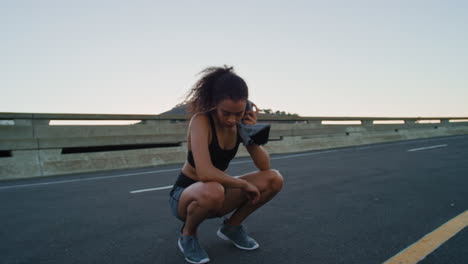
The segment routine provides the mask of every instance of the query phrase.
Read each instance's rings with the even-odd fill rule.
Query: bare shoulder
[[[208,139],[207,140],[207,142],[211,142],[211,136],[210,121],[208,115],[208,113],[197,113],[192,116],[192,117],[189,124],[188,131],[188,137],[189,145],[191,145],[192,139],[193,138],[197,139],[195,140],[200,140],[200,137]]]
[[[191,117],[189,125],[190,127],[195,126],[205,126],[209,124],[209,118],[207,113],[196,113]]]
[[[203,113],[196,113],[191,119],[189,126],[189,137],[188,148],[192,151],[194,160],[197,165],[197,169],[199,166],[207,166],[211,163],[210,156],[208,146],[211,139],[209,124],[209,119],[207,115]]]

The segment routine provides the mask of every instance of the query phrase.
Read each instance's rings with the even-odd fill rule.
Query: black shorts
[[[171,209],[172,214],[178,219],[182,221],[185,221],[179,216],[178,211],[178,206],[180,198],[184,190],[191,185],[197,182],[187,176],[181,172],[180,173],[171,191],[170,192],[169,204]]]
[[[191,185],[198,182],[188,177],[181,172],[180,173],[175,184],[170,192],[169,203],[171,210],[172,214],[178,219],[184,222],[186,221],[180,217],[178,213],[178,207],[180,198],[184,190],[190,186]],[[213,218],[222,217],[220,216],[211,216],[207,218]]]

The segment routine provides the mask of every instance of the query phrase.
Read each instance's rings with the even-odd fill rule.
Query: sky
[[[0,112],[54,113],[143,114],[158,114],[168,110],[181,102],[204,68],[225,65],[233,66],[237,74],[244,78],[249,87],[250,99],[262,109],[280,110],[305,116],[376,117],[468,117],[468,1],[373,0],[363,1],[278,1],[274,0],[244,1],[201,0],[195,1],[119,1],[14,0],[0,2]]]

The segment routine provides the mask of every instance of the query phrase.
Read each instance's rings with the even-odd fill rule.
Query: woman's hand
[[[257,121],[257,117],[258,109],[256,105],[254,103],[252,108],[256,110],[249,110],[245,111],[244,117],[242,118],[242,122],[248,125],[254,125]]]
[[[247,198],[251,201],[251,203],[255,205],[259,200],[260,198],[260,192],[256,186],[251,183],[246,181],[246,185],[244,189],[244,190],[246,193]]]

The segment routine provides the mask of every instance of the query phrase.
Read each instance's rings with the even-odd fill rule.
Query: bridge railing
[[[0,179],[22,178],[126,168],[143,167],[184,162],[187,148],[186,143],[189,117],[180,115],[167,116],[149,115],[62,114],[7,113],[0,113]],[[286,116],[261,116],[258,121],[272,124],[270,142],[265,146],[270,153],[283,153],[402,140],[454,135],[468,134],[468,117],[308,117]],[[129,123],[125,125],[112,125],[107,122],[123,121]],[[244,149],[237,154],[243,156],[248,155]],[[82,122],[98,122],[94,124],[82,124]]]

